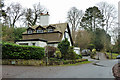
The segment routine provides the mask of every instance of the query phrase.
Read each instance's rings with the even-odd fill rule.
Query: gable
[[[50,25],[47,27],[45,28],[48,29],[54,29],[56,28]]]
[[[42,30],[40,29],[45,30],[45,28],[43,28],[43,27],[39,25],[40,26],[36,27],[36,30]]]

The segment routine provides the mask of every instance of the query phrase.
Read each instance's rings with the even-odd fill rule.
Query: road
[[[16,66],[4,65],[2,66],[3,74],[2,72],[3,78],[114,78],[112,74],[112,68],[114,64],[118,63],[118,60],[100,60],[98,61],[97,61],[96,65],[93,65],[93,63],[79,65],[73,66],[55,66],[41,67],[37,66],[39,67],[31,66]],[[91,58],[90,60],[92,60]],[[94,62],[96,62],[95,60]]]

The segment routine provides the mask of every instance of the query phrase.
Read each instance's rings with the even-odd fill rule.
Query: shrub
[[[58,61],[58,59],[56,58],[49,58],[50,61]]]
[[[67,60],[62,62],[64,63],[62,64],[69,64],[71,62]]]
[[[80,54],[81,55],[76,54],[76,59],[82,59],[82,55]]]
[[[95,47],[95,45],[93,44],[89,44],[88,46],[88,50],[89,48],[92,52],[92,49],[96,48]]]
[[[34,46],[32,46],[18,45],[10,43],[3,43],[2,46],[2,59],[42,59],[44,56],[44,52],[45,54],[44,50],[45,49],[40,47]]]
[[[74,51],[74,47],[72,46],[70,46],[68,52],[68,56],[67,54],[68,58],[68,59],[73,60],[75,60],[77,56],[77,55]]]
[[[92,49],[92,54],[91,52],[90,57],[94,59],[96,54],[96,49]]]
[[[96,54],[96,49],[92,49],[92,53],[95,54]]]
[[[56,47],[51,46],[47,46],[45,47],[46,49],[47,50],[48,50],[48,57],[54,57],[54,54],[57,49]],[[47,52],[46,50],[46,54]]]
[[[60,50],[57,50],[55,53],[55,57],[57,58],[61,58],[61,54]]]
[[[70,47],[70,44],[67,38],[64,39],[66,40],[64,40],[58,44],[58,48],[62,54],[62,58],[67,59],[69,47]]]

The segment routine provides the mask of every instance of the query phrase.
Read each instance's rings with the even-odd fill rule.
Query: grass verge
[[[112,53],[112,54],[112,59],[116,59],[116,57],[120,54]],[[109,58],[110,60],[111,58],[111,53],[107,53],[107,54]]]
[[[85,64],[92,63],[92,61],[82,61],[84,62],[80,62],[75,64],[69,64],[57,65],[58,66],[74,66],[82,64]]]

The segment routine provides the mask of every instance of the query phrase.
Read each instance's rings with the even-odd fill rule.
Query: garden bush
[[[18,45],[11,43],[2,43],[2,59],[42,59],[44,56],[44,52],[45,54],[44,50],[45,49],[40,47],[34,46],[30,46],[22,45]]]
[[[93,44],[89,44],[88,46],[88,50],[89,48],[92,52],[92,49],[96,48],[95,47],[95,45]]]
[[[70,43],[66,37],[65,39],[61,41],[58,45],[58,49],[60,50],[62,58],[67,59],[68,55],[68,51],[70,46]]]
[[[60,50],[56,50],[55,55],[56,58],[61,58],[61,54]]]
[[[92,49],[92,53],[95,54],[96,54],[96,49]]]
[[[68,51],[68,55],[67,55],[69,60],[73,60],[77,59],[77,55],[74,51],[74,47],[72,46],[70,46]]]
[[[82,59],[82,55],[80,54],[81,55],[76,54],[76,59]]]
[[[94,59],[96,54],[96,49],[92,49],[92,54],[91,52],[90,57]]]
[[[45,46],[46,50],[48,50],[48,55],[49,59],[50,57],[54,57],[55,55],[54,54],[57,49],[56,47],[50,46],[46,46],[46,48]],[[47,53],[47,51],[45,52]]]

